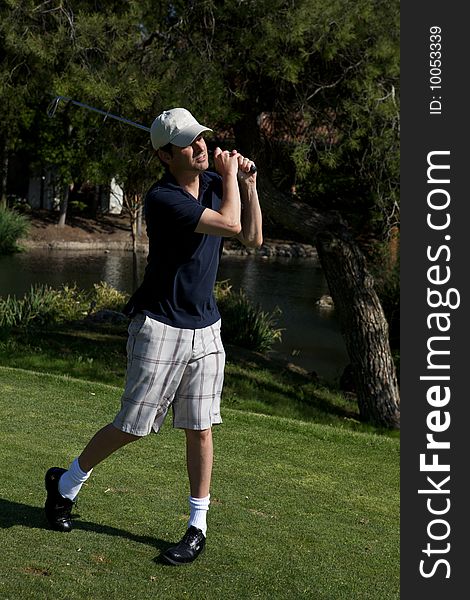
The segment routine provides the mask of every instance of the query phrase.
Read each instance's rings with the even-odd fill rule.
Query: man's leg
[[[174,427],[185,429],[187,466],[190,486],[190,496],[189,500],[190,516],[187,530],[181,541],[163,553],[162,559],[171,564],[178,565],[189,563],[195,560],[205,547],[207,526],[207,512],[209,508],[213,455],[212,426],[222,422],[220,414],[220,400],[223,382],[225,353],[220,336],[220,321],[213,325],[194,331],[191,358],[187,364],[173,403]]]
[[[189,500],[190,512],[188,527],[195,527],[201,530],[206,537],[207,527],[207,513],[209,509],[210,499],[210,487],[213,459],[212,429],[207,429],[202,431],[190,430],[185,430],[186,436],[186,447],[187,467],[190,484],[190,496]]]
[[[69,532],[72,528],[71,512],[74,501],[82,486],[89,477],[94,467],[114,452],[125,445],[141,437],[126,433],[109,424],[97,432],[87,445],[81,455],[73,461],[68,470],[53,467],[47,471],[45,479],[47,494],[45,506],[46,516],[51,526],[56,530]]]
[[[157,431],[164,421],[170,401],[177,389],[187,361],[191,355],[193,333],[189,330],[178,329],[166,325],[139,313],[134,318],[128,327],[129,335],[127,347],[128,357],[128,365],[126,377],[126,385],[121,398],[121,409],[112,423],[97,432],[78,458],[74,460],[68,471],[55,467],[46,472],[46,515],[53,528],[68,532],[71,528],[70,514],[74,499],[95,466],[121,447],[146,435],[152,430]],[[122,430],[133,431],[132,435]]]
[[[83,484],[89,477],[93,468],[98,464],[120,448],[140,438],[140,437],[124,432],[117,428],[112,423],[104,427],[96,433],[87,445],[79,457],[74,461],[69,469],[61,477],[58,486],[59,493],[64,497],[73,501],[78,494]]]
[[[186,439],[186,446],[187,468],[190,485],[190,496],[189,500],[190,514],[187,531],[179,544],[168,549],[162,556],[163,560],[173,565],[181,565],[194,561],[203,550],[205,545],[207,526],[206,519],[210,501],[210,488],[213,458],[212,428],[203,430],[195,430],[185,429]]]
[[[117,428],[113,424],[109,424],[97,432],[87,445],[81,454],[78,458],[80,468],[85,472],[89,471],[106,458],[120,448],[128,444],[142,438],[138,436],[124,432]]]
[[[187,467],[190,485],[190,492],[192,497],[197,498],[203,498],[209,496],[213,461],[213,450],[212,429],[211,428],[200,431],[185,429],[186,439],[186,451]]]

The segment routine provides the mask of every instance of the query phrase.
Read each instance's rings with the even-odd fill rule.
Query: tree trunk
[[[321,213],[305,203],[299,201],[292,195],[288,195],[278,190],[271,180],[271,170],[266,157],[265,145],[260,135],[255,115],[251,115],[233,125],[237,147],[244,154],[255,161],[258,169],[257,184],[263,215],[275,223],[282,225],[284,229],[291,231],[302,237],[305,243],[313,243],[318,233],[339,220],[337,215]],[[244,107],[242,114],[249,114],[248,110]]]
[[[73,189],[74,183],[64,186],[64,191],[63,196],[60,203],[60,211],[59,216],[58,227],[64,227],[65,225],[68,207],[69,198],[70,194]]]
[[[133,263],[133,283],[134,291],[138,288],[139,284],[138,260],[137,249],[137,239],[139,235],[139,215],[140,209],[139,202],[139,198],[137,194],[133,194],[132,199],[132,217],[131,221],[132,239]]]
[[[137,235],[139,239],[142,237],[142,219],[143,207],[141,202],[139,200],[139,203],[137,211],[137,230],[136,228]]]
[[[390,350],[388,331],[388,325],[379,300],[373,286],[373,279],[367,270],[364,257],[353,240],[348,239],[346,233],[339,230],[323,232],[317,239],[316,245],[320,259],[336,309],[352,367],[361,418],[382,427],[399,428],[400,424],[399,392],[395,369]]]

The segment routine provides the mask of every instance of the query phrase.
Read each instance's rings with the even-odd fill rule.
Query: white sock
[[[78,494],[83,484],[89,477],[93,469],[86,473],[87,472],[82,471],[79,465],[78,458],[76,458],[72,463],[67,471],[60,477],[58,485],[58,490],[62,497],[74,500]]]
[[[189,497],[190,515],[188,527],[193,526],[203,531],[204,536],[206,536],[207,526],[207,511],[209,510],[210,498],[210,493],[207,497],[203,498],[195,498],[191,496]]]

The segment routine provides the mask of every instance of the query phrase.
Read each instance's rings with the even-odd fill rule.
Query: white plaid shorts
[[[131,322],[128,329],[126,385],[121,400],[121,409],[113,421],[113,425],[124,432],[143,437],[152,431],[158,432],[164,421],[169,408],[173,407],[173,427],[202,431],[222,422],[220,414],[220,400],[223,384],[225,360],[225,353],[220,335],[221,320],[210,326],[196,330],[171,327],[139,312]]]

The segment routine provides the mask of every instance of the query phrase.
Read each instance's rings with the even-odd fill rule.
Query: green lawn
[[[379,431],[371,426],[360,422],[357,403],[345,397],[331,386],[327,386],[301,374],[285,368],[283,364],[262,355],[227,345],[227,363],[223,399],[224,406],[228,408],[331,425],[352,430],[378,433],[397,437],[399,432]],[[0,330],[0,365],[71,376],[81,379],[123,387],[125,377],[127,332],[125,326],[69,325],[39,330]]]
[[[97,429],[114,417],[122,388],[65,376],[0,367],[1,446],[0,515],[2,558],[0,565],[0,599],[120,599],[137,598],[222,600],[251,598],[335,600],[386,600],[399,598],[399,439],[312,422],[256,414],[228,408],[223,409],[224,424],[214,430],[216,454],[206,552],[192,565],[176,568],[163,565],[153,560],[169,545],[179,539],[186,528],[188,495],[184,457],[184,433],[172,429],[169,421],[161,433],[128,446],[98,466],[80,496],[75,529],[70,535],[47,530],[43,515],[43,474],[49,466],[67,466]]]

